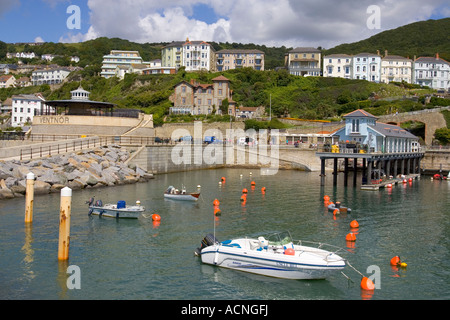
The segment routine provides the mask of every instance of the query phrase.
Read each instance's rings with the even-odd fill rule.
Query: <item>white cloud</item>
[[[329,48],[338,44],[362,40],[379,32],[420,20],[426,20],[440,8],[440,12],[450,12],[444,0],[429,0],[425,2],[417,0],[342,0],[338,1],[328,0],[175,0],[162,1],[158,0],[121,0],[109,1],[107,6],[103,0],[88,0],[91,27],[87,33],[66,36],[65,41],[82,41],[100,36],[118,37],[137,42],[167,42],[184,40],[187,36],[192,40],[265,44],[269,46],[321,46]],[[210,6],[220,18],[214,23],[208,23],[195,19],[195,7],[198,3]],[[366,11],[370,5],[380,6],[381,29],[368,29],[366,23],[369,15]],[[45,0],[49,1],[65,1],[63,0]]]
[[[39,36],[35,38],[34,42],[37,43],[45,42],[43,38]]]

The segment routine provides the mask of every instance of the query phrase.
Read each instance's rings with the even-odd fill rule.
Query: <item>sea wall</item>
[[[134,183],[147,181],[153,178],[152,174],[147,173],[147,171],[138,166],[133,164],[129,164],[128,160],[132,158],[132,153],[125,148],[115,145],[109,145],[95,148],[90,150],[74,152],[39,159],[18,161],[20,160],[0,161],[0,199],[12,198],[24,195],[26,190],[26,175],[31,172],[35,175],[35,181],[34,190],[35,194],[44,194],[54,192],[58,192],[63,188],[67,186],[73,190]]]

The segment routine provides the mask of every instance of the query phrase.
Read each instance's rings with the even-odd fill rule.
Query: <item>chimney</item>
[[[436,53],[436,60],[439,60],[439,53]]]
[[[380,56],[380,52],[381,51],[377,50],[377,55]]]
[[[385,57],[388,56],[388,50],[385,50]]]

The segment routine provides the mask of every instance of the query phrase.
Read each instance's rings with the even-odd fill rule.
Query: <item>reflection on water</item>
[[[320,187],[318,174],[295,171],[280,171],[274,176],[261,176],[258,170],[238,169],[223,169],[186,172],[162,175],[147,183],[73,192],[72,205],[70,257],[68,262],[62,263],[57,261],[60,196],[56,194],[35,197],[33,225],[24,225],[24,198],[0,201],[0,299],[285,299],[450,299],[448,286],[450,269],[449,262],[449,203],[450,183],[425,179],[379,191],[362,191],[353,187],[333,187],[330,179],[324,187]],[[378,266],[381,273],[381,287],[368,296],[359,287],[360,275],[348,268],[344,271],[354,282],[338,274],[329,280],[299,281],[277,279],[204,265],[193,253],[207,233],[214,232],[219,240],[225,240],[232,237],[288,229],[295,239],[324,242],[351,249],[348,258],[356,269],[365,273],[369,266]],[[117,220],[109,218],[89,217],[86,202],[92,195],[106,203],[125,199],[129,204],[139,200],[146,208],[146,215],[137,220]],[[194,203],[163,199],[163,193],[169,184],[179,188],[184,184],[190,192],[201,186],[201,198]],[[351,208],[351,213],[334,216],[323,204],[324,194]],[[78,265],[81,271],[81,290],[67,290],[68,265]],[[350,222],[356,219],[359,223],[356,242],[346,244],[345,237],[350,231]],[[388,262],[397,254],[409,264],[406,269],[394,269]],[[220,200],[220,215],[214,216],[213,199]],[[245,202],[239,201],[244,187],[249,191]],[[150,218],[154,212],[161,216],[161,221],[155,222]],[[226,182],[219,185],[220,177],[226,177]],[[255,181],[255,187],[251,189],[250,181]]]

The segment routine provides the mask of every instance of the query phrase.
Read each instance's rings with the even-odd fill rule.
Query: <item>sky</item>
[[[151,43],[181,41],[186,39],[221,42],[251,43],[273,47],[316,47],[330,48],[343,43],[349,43],[365,39],[380,32],[418,21],[450,17],[450,2],[445,0],[255,0],[0,0],[0,41],[9,43],[26,42],[80,42],[102,37],[116,37],[139,43]]]

